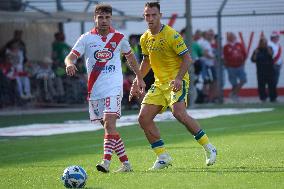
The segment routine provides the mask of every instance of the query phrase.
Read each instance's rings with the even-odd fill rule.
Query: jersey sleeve
[[[176,53],[177,54],[181,56],[182,55],[186,53],[187,51],[188,53],[188,49],[181,35],[177,32],[171,32],[171,34],[169,36],[169,41],[170,45]]]
[[[146,41],[145,37],[146,39],[145,34],[141,36],[140,41],[141,48],[142,52],[142,54],[148,56],[149,54],[149,53],[146,47],[146,42],[144,41]]]
[[[121,53],[126,56],[132,53],[130,45],[128,41],[125,37],[126,36],[124,36],[121,42]]]
[[[80,57],[85,53],[85,42],[84,42],[85,40],[84,35],[81,35],[80,37],[75,44],[72,49],[71,52],[79,58]]]

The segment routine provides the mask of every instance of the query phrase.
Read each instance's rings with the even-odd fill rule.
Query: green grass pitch
[[[154,161],[155,156],[146,140],[142,131],[137,125],[129,127],[118,128],[124,141],[129,158],[135,172],[122,174],[113,173],[105,174],[96,171],[95,166],[100,160],[102,156],[102,149],[103,131],[88,132],[41,137],[15,137],[11,138],[5,137],[0,138],[0,172],[1,178],[0,189],[16,189],[20,188],[27,189],[51,189],[64,188],[60,178],[65,168],[70,165],[80,165],[87,171],[88,177],[86,189],[158,189],[193,188],[240,189],[265,189],[284,188],[284,106],[276,106],[275,110],[270,112],[244,114],[229,116],[222,116],[214,118],[199,120],[200,123],[212,142],[218,149],[218,159],[214,166],[209,167],[205,166],[204,152],[182,125],[175,121],[158,123],[163,138],[167,148],[174,160],[172,167],[164,170],[152,172],[147,171]],[[14,123],[12,117],[0,117],[0,121],[7,126]],[[114,155],[111,167],[112,171],[119,167],[119,160]],[[47,116],[49,120],[57,120],[60,115],[52,114]],[[66,113],[61,119],[69,118],[71,113]],[[87,114],[82,114],[81,118],[87,119]],[[29,119],[28,116],[22,116],[22,120]],[[30,118],[35,121],[36,115]]]

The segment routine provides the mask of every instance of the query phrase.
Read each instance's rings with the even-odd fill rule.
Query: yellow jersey
[[[155,84],[158,85],[174,80],[177,75],[180,68],[180,65],[182,61],[182,57],[181,56],[185,53],[189,51],[181,35],[171,27],[167,25],[163,25],[161,30],[158,34],[154,35],[151,34],[150,30],[148,30],[141,36],[140,41],[141,46],[142,50],[142,54],[149,57],[151,67],[154,73],[155,80]],[[189,82],[189,76],[187,72],[183,79]]]

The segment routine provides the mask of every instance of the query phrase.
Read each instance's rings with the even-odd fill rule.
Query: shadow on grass
[[[284,167],[265,167],[261,168],[245,167],[230,167],[226,168],[176,168],[175,171],[180,172],[185,172],[183,173],[190,172],[201,172],[218,173],[279,173],[283,172],[284,174]]]
[[[135,173],[148,174],[161,174],[162,172],[167,173],[211,173],[284,173],[284,167],[265,167],[261,168],[245,167],[230,167],[226,168],[170,168],[161,170],[151,171],[135,171]]]

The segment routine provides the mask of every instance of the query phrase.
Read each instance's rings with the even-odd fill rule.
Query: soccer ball
[[[75,165],[67,167],[64,171],[61,179],[63,183],[66,188],[82,188],[86,185],[87,177],[86,171],[81,167],[77,165]]]

